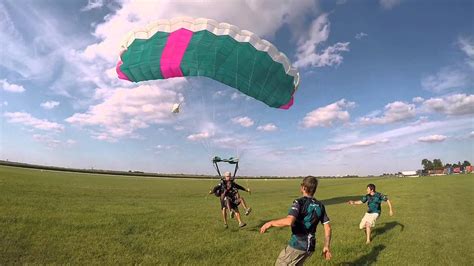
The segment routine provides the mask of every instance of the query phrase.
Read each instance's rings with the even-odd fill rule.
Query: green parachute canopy
[[[200,18],[196,19],[181,17],[169,20],[160,20],[149,25],[145,28],[133,31],[126,38],[121,47],[122,51],[116,69],[119,78],[134,82],[188,76],[204,76],[218,81],[236,89],[272,107],[286,109],[290,108],[293,103],[293,96],[299,84],[299,73],[291,64],[286,56],[280,52],[269,42],[260,38],[253,33],[226,23],[219,23],[210,19]]]

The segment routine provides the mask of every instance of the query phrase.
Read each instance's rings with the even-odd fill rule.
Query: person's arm
[[[330,260],[332,256],[332,255],[330,251],[331,232],[331,228],[329,222],[325,224],[324,225],[325,237],[323,250],[322,253],[322,254],[326,260]]]
[[[249,188],[245,188],[236,183],[234,183],[234,184],[236,188],[250,193],[250,189]]]
[[[215,186],[213,189],[212,188],[209,192],[209,194],[211,194],[216,193],[216,192],[220,185]]]
[[[277,227],[292,226],[294,223],[296,219],[297,218],[291,215],[287,215],[289,216],[283,218],[270,221],[266,223],[261,227],[260,232],[261,233],[265,233],[265,231],[271,227]]]
[[[347,204],[354,205],[359,205],[364,203],[360,200],[356,201],[351,200],[347,202],[349,203]]]
[[[389,207],[389,215],[392,216],[393,216],[393,211],[392,206],[390,200],[386,199],[388,200],[386,201]]]

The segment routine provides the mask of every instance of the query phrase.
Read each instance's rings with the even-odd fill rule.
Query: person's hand
[[[332,255],[329,249],[330,248],[324,247],[322,252],[322,256],[326,259],[324,260],[330,260],[332,257]]]
[[[348,203],[348,204],[353,205],[354,203],[354,201],[353,200],[349,200]]]
[[[212,194],[212,190],[210,190],[208,194]]]
[[[250,188],[247,188],[247,191],[250,195],[251,193],[251,192]]]
[[[393,216],[393,211],[391,209],[389,212],[390,217],[391,216]]]
[[[266,230],[272,226],[271,223],[272,222],[268,222],[266,223],[260,228],[260,232],[261,234],[265,233]]]

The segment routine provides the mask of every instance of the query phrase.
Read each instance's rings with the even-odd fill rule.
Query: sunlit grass
[[[97,264],[174,264],[213,265],[218,264],[241,265],[272,265],[281,249],[287,244],[290,233],[289,228],[273,229],[261,236],[257,230],[267,220],[285,216],[293,199],[299,197],[299,180],[237,180],[240,184],[251,187],[253,195],[243,194],[254,210],[251,215],[242,217],[249,225],[240,231],[234,219],[227,230],[223,228],[220,215],[218,198],[205,195],[209,189],[218,180],[164,179],[98,175],[34,170],[1,166],[0,171],[0,264],[46,263]],[[366,264],[375,263],[383,265],[470,265],[474,264],[474,231],[471,226],[474,219],[474,175],[393,179],[321,179],[316,197],[325,203],[333,227],[332,260],[329,264]],[[351,206],[345,203],[350,199],[358,199],[365,191],[365,187],[368,182],[376,184],[378,190],[388,195],[394,205],[395,215],[390,218],[386,205],[382,207],[383,212],[377,223],[372,244],[366,246],[363,232],[358,229],[358,224],[367,206]],[[319,227],[317,252],[307,264],[326,264],[318,254],[321,249],[322,235]]]

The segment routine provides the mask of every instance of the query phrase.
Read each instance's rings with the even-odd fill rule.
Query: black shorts
[[[235,199],[227,196],[222,199],[221,200],[221,209],[227,208],[227,204],[226,202],[228,198],[229,200],[229,202],[230,208],[236,211],[238,211],[238,205],[240,204],[240,200],[239,199]]]

